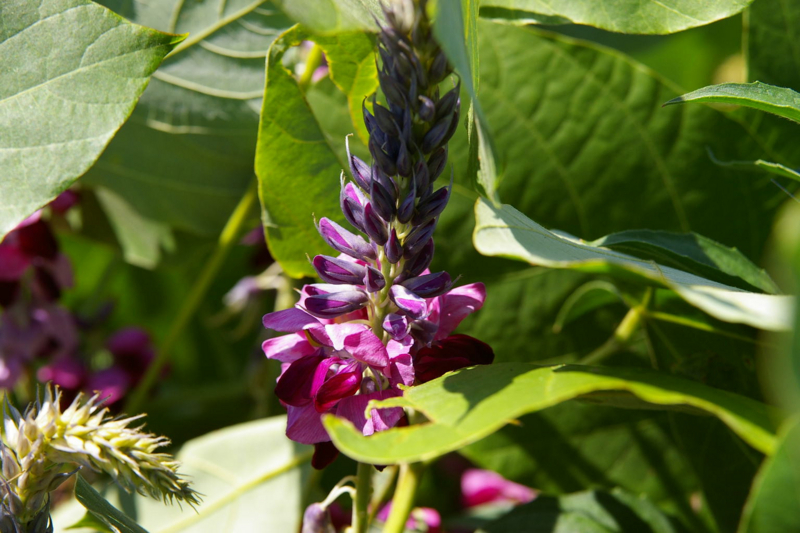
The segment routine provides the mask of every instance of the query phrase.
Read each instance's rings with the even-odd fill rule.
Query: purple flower
[[[507,480],[498,474],[489,470],[469,469],[462,476],[461,481],[462,503],[467,508],[488,504],[515,504],[526,503],[535,499],[536,493],[533,489]]]
[[[106,346],[113,356],[115,366],[125,371],[132,385],[136,385],[143,376],[155,356],[155,352],[150,337],[143,329],[136,327],[127,327],[119,330],[107,340]]]
[[[125,370],[117,366],[113,366],[95,373],[89,377],[86,389],[91,392],[98,392],[101,398],[105,398],[106,405],[110,405],[120,400],[130,388],[132,384],[129,376]]]

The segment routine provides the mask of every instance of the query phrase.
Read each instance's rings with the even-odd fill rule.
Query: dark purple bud
[[[59,249],[58,243],[48,224],[43,220],[39,219],[32,223],[18,226],[15,231],[17,235],[19,249],[30,257],[40,257],[51,260],[57,257]]]
[[[404,258],[409,259],[417,254],[423,247],[431,237],[435,229],[437,222],[436,218],[419,227],[416,227],[408,236],[404,242]]]
[[[414,53],[412,63],[414,68],[414,72],[418,86],[423,90],[427,89],[428,85],[428,77],[425,68]],[[416,100],[416,98],[413,100],[412,101]]]
[[[373,106],[373,110],[375,115],[375,119],[380,129],[387,134],[394,136],[400,136],[400,129],[396,122],[394,117],[390,111],[379,104],[375,103]]]
[[[370,152],[377,165],[388,175],[395,175],[397,172],[396,163],[395,159],[385,152],[382,146],[378,144],[378,141],[374,135],[370,137],[368,145]],[[364,190],[368,191],[369,187]]]
[[[364,208],[364,230],[373,242],[382,247],[388,241],[388,231],[384,222],[368,201]]]
[[[385,279],[381,272],[375,268],[368,266],[363,280],[363,284],[368,292],[375,292],[379,291],[385,287],[386,283]]]
[[[425,96],[418,96],[419,103],[419,107],[418,112],[421,119],[426,122],[432,122],[436,115],[436,107],[433,101],[429,98]]]
[[[340,207],[345,217],[352,226],[361,231],[364,231],[363,222],[363,205],[367,202],[360,190],[351,182],[344,184],[344,179],[342,176],[342,186],[340,194]]]
[[[409,86],[408,95],[408,101],[412,104],[417,101],[418,97],[418,82],[416,76],[411,76],[411,82]]]
[[[450,127],[452,120],[452,116],[448,116],[437,121],[423,137],[420,148],[425,153],[430,153],[439,146],[447,133]]]
[[[446,78],[449,72],[449,66],[445,55],[440,49],[433,61],[429,71],[430,83],[433,85],[437,84]]]
[[[429,298],[439,296],[447,292],[452,286],[451,276],[446,272],[441,272],[424,275],[408,279],[402,282],[402,285],[423,298]]]
[[[456,107],[460,105],[460,81],[457,86],[445,94],[436,106],[436,119],[440,119],[444,117],[449,116],[453,113]]]
[[[410,177],[412,172],[412,164],[410,154],[407,145],[404,141],[401,141],[398,155],[396,161],[397,173],[401,176],[406,177]]]
[[[353,234],[336,223],[326,218],[322,218],[317,228],[320,234],[329,246],[340,252],[357,259],[365,260],[370,259],[376,259],[376,253],[372,246],[368,243],[360,236]]]
[[[315,295],[307,297],[304,302],[305,308],[308,313],[319,318],[334,318],[363,308],[369,300],[368,295],[364,292],[360,290],[348,291]]]
[[[399,222],[404,224],[409,222],[412,218],[414,212],[416,197],[416,185],[415,180],[410,180],[411,184],[411,187],[408,194],[403,200],[400,205],[397,212],[397,218]]]
[[[379,79],[381,89],[389,102],[399,106],[406,106],[406,97],[404,93],[405,91],[398,81],[392,77],[387,75],[381,75]]]
[[[391,233],[386,244],[384,249],[387,259],[390,263],[395,264],[400,260],[403,254],[403,248],[397,236],[396,230],[392,227]]]
[[[398,281],[411,278],[420,275],[423,271],[429,267],[433,257],[435,248],[433,240],[431,237],[428,241],[416,255],[413,259],[406,263],[402,278],[398,277]]]
[[[428,186],[430,182],[429,175],[430,177],[428,166],[424,158],[420,152],[420,158],[415,166],[413,179],[414,179],[415,186],[417,191],[424,191]]]
[[[401,313],[413,319],[421,319],[426,317],[428,313],[425,299],[415,294],[401,285],[393,285],[390,291],[390,299],[399,309]]]
[[[411,222],[415,226],[419,226],[423,225],[427,222],[438,217],[447,205],[452,188],[452,173],[451,175],[451,181],[449,186],[440,188],[427,197],[422,199],[416,207],[416,211]]]
[[[301,533],[335,533],[329,513],[326,508],[319,503],[312,503],[305,511],[303,517],[303,524]]]
[[[370,190],[371,204],[377,214],[386,222],[391,222],[394,217],[396,209],[396,200],[393,191],[389,190],[376,179],[373,179]]]
[[[364,122],[366,126],[368,132],[371,137],[374,133],[374,132],[378,127],[376,118],[368,111],[365,105],[366,97],[362,102],[362,110]]]
[[[349,148],[349,135],[346,138],[346,148],[348,160],[353,177],[356,182],[363,190],[368,191],[369,189],[369,182],[371,170],[369,165],[356,156],[352,155]]]
[[[407,317],[396,313],[390,313],[385,318],[382,325],[384,330],[390,334],[393,339],[397,340],[401,340],[407,336],[410,331],[410,323]]]
[[[434,151],[428,160],[429,182],[432,183],[441,175],[446,165],[448,156],[448,146],[442,146]]]
[[[440,142],[440,146],[446,145],[455,133],[457,129],[459,121],[460,113],[460,107],[456,107],[456,108],[453,114],[452,120],[448,129],[444,137]]]
[[[345,259],[340,259],[322,255],[318,255],[313,259],[312,263],[320,278],[327,283],[336,284],[345,284],[354,285],[361,284],[366,272],[365,266],[359,264]]]

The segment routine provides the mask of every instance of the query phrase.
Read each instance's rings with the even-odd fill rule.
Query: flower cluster
[[[178,463],[169,456],[155,451],[168,444],[168,440],[128,426],[142,417],[112,418],[97,394],[86,400],[80,393],[67,408],[62,410],[60,404],[60,391],[47,386],[42,399],[33,404],[22,414],[6,401],[4,408],[4,421],[1,429],[0,458],[2,462],[2,487],[0,491],[0,509],[4,520],[15,520],[20,527],[8,531],[29,531],[23,528],[33,522],[38,523],[49,505],[48,494],[80,467],[106,473],[127,488],[166,501],[178,500],[194,505],[199,503],[198,495],[189,487],[188,482],[177,474]]]
[[[370,135],[369,148],[375,164],[370,165],[347,151],[353,182],[341,181],[340,205],[345,218],[357,232],[350,231],[327,217],[318,221],[318,232],[338,256],[317,255],[311,262],[323,283],[304,286],[297,307],[264,316],[264,327],[288,335],[267,340],[263,345],[266,356],[284,363],[275,392],[288,410],[287,436],[300,443],[317,444],[330,441],[319,419],[322,413],[332,413],[350,420],[366,435],[396,425],[404,417],[400,408],[373,410],[369,419],[363,415],[369,400],[401,395],[400,387],[427,381],[456,368],[493,361],[491,347],[466,335],[449,336],[459,323],[469,314],[482,307],[486,292],[480,283],[454,288],[449,273],[428,271],[434,252],[433,233],[453,186],[434,187],[447,162],[447,144],[458,123],[460,104],[458,86],[440,97],[439,85],[452,71],[433,37],[423,2],[405,1],[384,10],[387,23],[379,33],[379,81],[388,105],[374,103],[372,113],[364,107],[364,119]]]

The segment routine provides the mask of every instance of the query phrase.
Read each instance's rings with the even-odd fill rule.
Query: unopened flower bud
[[[451,116],[456,107],[460,105],[460,80],[457,86],[449,91],[440,99],[436,105],[436,112],[435,116],[437,120],[447,116]]]
[[[400,128],[391,112],[379,104],[375,103],[373,106],[373,110],[378,127],[385,133],[394,136],[400,136]]]
[[[380,271],[368,265],[363,280],[363,284],[368,292],[377,292],[384,288],[386,284],[386,280]]]
[[[340,252],[360,260],[376,259],[376,251],[360,236],[356,235],[342,227],[338,224],[326,218],[322,218],[317,228],[320,234],[329,246]]]
[[[370,166],[368,165],[362,160],[356,156],[352,155],[349,148],[349,135],[346,139],[346,148],[348,160],[353,177],[356,182],[363,190],[368,191],[371,171]]]
[[[302,533],[335,533],[331,520],[330,515],[326,508],[319,503],[313,503],[304,511],[303,520]]]
[[[370,152],[377,165],[378,165],[385,174],[390,175],[394,175],[397,173],[396,162],[395,158],[386,153],[381,145],[379,145],[374,135],[370,137],[368,145]],[[369,186],[364,190],[369,191]]]
[[[446,57],[443,51],[440,50],[436,55],[429,71],[430,79],[430,83],[433,85],[437,84],[444,80],[449,73],[450,68]]]
[[[395,216],[396,206],[396,200],[393,194],[393,188],[389,190],[377,180],[373,180],[371,186],[370,192],[371,200],[371,204],[374,209],[383,220],[387,222],[391,222]]]
[[[307,312],[319,318],[334,318],[357,310],[363,308],[369,300],[368,296],[365,292],[358,290],[347,291],[314,295],[306,298],[304,302],[305,308]]]
[[[449,130],[452,119],[451,115],[438,120],[423,137],[420,147],[424,153],[429,153],[441,145],[442,141]]]
[[[395,284],[391,288],[389,293],[392,301],[399,309],[401,313],[413,319],[421,319],[426,317],[428,313],[426,301],[421,297],[415,294],[404,286]]]
[[[404,258],[409,259],[417,254],[423,247],[431,237],[435,229],[437,222],[438,221],[434,219],[423,225],[415,228],[409,235],[404,242]]]
[[[428,160],[429,182],[432,183],[441,175],[446,165],[448,154],[448,149],[446,145],[435,150]],[[423,190],[421,186],[419,190]]]
[[[408,279],[402,282],[402,285],[417,295],[425,298],[429,298],[439,296],[450,290],[452,283],[450,275],[446,272],[441,272],[424,275]]]
[[[322,255],[318,255],[313,259],[312,263],[320,278],[327,283],[336,284],[344,284],[353,285],[360,284],[364,278],[366,271],[365,267],[357,263],[342,259]]]
[[[426,96],[418,96],[419,103],[419,107],[418,112],[422,120],[426,122],[431,122],[435,119],[436,115],[436,106],[432,100]]]
[[[359,189],[352,183],[344,184],[344,180],[342,176],[342,185],[340,195],[340,207],[345,217],[352,226],[361,231],[364,231],[364,222],[363,207],[366,203],[366,199]]]
[[[412,172],[412,167],[411,156],[405,141],[401,140],[400,147],[396,161],[397,172],[399,176],[410,177]]]
[[[385,318],[382,325],[383,329],[390,334],[392,338],[399,341],[406,337],[410,331],[410,323],[407,317],[396,313],[390,313]]]
[[[451,181],[449,186],[440,188],[427,197],[422,199],[416,206],[416,210],[412,219],[412,224],[416,226],[422,225],[431,220],[433,220],[440,215],[448,203],[452,187],[452,175]]]
[[[402,276],[395,281],[399,282],[406,279],[412,278],[421,274],[431,263],[434,253],[434,242],[432,238],[430,238],[414,257],[406,263],[404,272],[400,275]]]
[[[403,252],[403,248],[397,236],[396,230],[392,227],[391,233],[385,246],[384,251],[387,259],[390,263],[395,264],[402,258]]]
[[[416,192],[416,184],[414,180],[411,180],[411,187],[408,193],[399,206],[397,213],[397,218],[399,222],[404,224],[409,222],[414,214],[417,190]]]
[[[388,231],[384,222],[372,206],[372,205],[369,201],[364,208],[364,231],[377,245],[382,246],[388,241]]]

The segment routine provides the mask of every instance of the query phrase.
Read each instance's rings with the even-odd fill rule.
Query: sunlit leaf
[[[774,86],[759,82],[747,83],[727,83],[705,87],[678,97],[667,102],[663,105],[670,105],[691,102],[729,104],[749,107],[774,114],[800,123],[800,93],[788,88]]]

